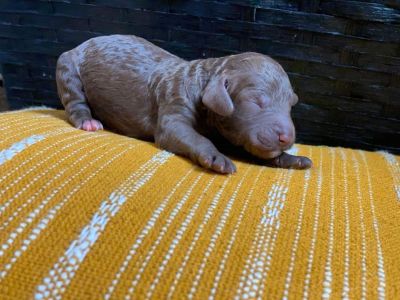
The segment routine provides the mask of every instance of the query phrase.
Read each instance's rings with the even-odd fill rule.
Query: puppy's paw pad
[[[98,130],[102,130],[103,128],[103,126],[101,122],[97,120],[94,119],[88,120],[83,121],[80,127],[78,128],[87,131],[93,131],[93,132]]]

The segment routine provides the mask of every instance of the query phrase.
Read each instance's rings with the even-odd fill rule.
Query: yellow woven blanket
[[[0,114],[0,299],[304,299],[400,299],[400,158],[384,152],[368,152],[337,148],[296,145],[291,151],[313,158],[314,167],[307,171],[275,169],[236,162],[239,171],[233,176],[218,175],[204,171],[185,159],[157,149],[152,144],[106,132],[89,133],[72,128],[65,120],[63,111],[41,110]]]

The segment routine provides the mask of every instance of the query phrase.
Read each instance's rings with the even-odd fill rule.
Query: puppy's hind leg
[[[100,121],[93,119],[83,90],[83,86],[75,64],[74,63],[71,52],[64,52],[59,58],[57,62],[56,78],[58,94],[65,108],[69,120],[76,128],[85,130],[86,131],[95,131],[103,129],[103,126]]]

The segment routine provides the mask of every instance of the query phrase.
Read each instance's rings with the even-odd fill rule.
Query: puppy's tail
[[[73,59],[73,51],[69,51],[62,54],[59,58],[57,62],[56,77],[58,94],[65,109],[69,120],[76,128],[80,128],[85,130],[94,131],[102,128],[101,123],[93,119],[85,96],[82,82],[79,75],[77,67]]]

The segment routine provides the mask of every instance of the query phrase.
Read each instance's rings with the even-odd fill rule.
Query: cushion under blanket
[[[400,299],[400,157],[384,152],[369,152],[349,149],[311,146],[296,144],[290,151],[312,158],[314,164],[312,169],[305,171],[278,169],[237,161],[238,173],[228,176],[215,174],[195,166],[188,160],[159,149],[152,144],[105,131],[90,133],[75,129],[67,122],[63,111],[43,109],[12,112],[0,114],[0,299],[234,299],[298,299],[303,298]]]

